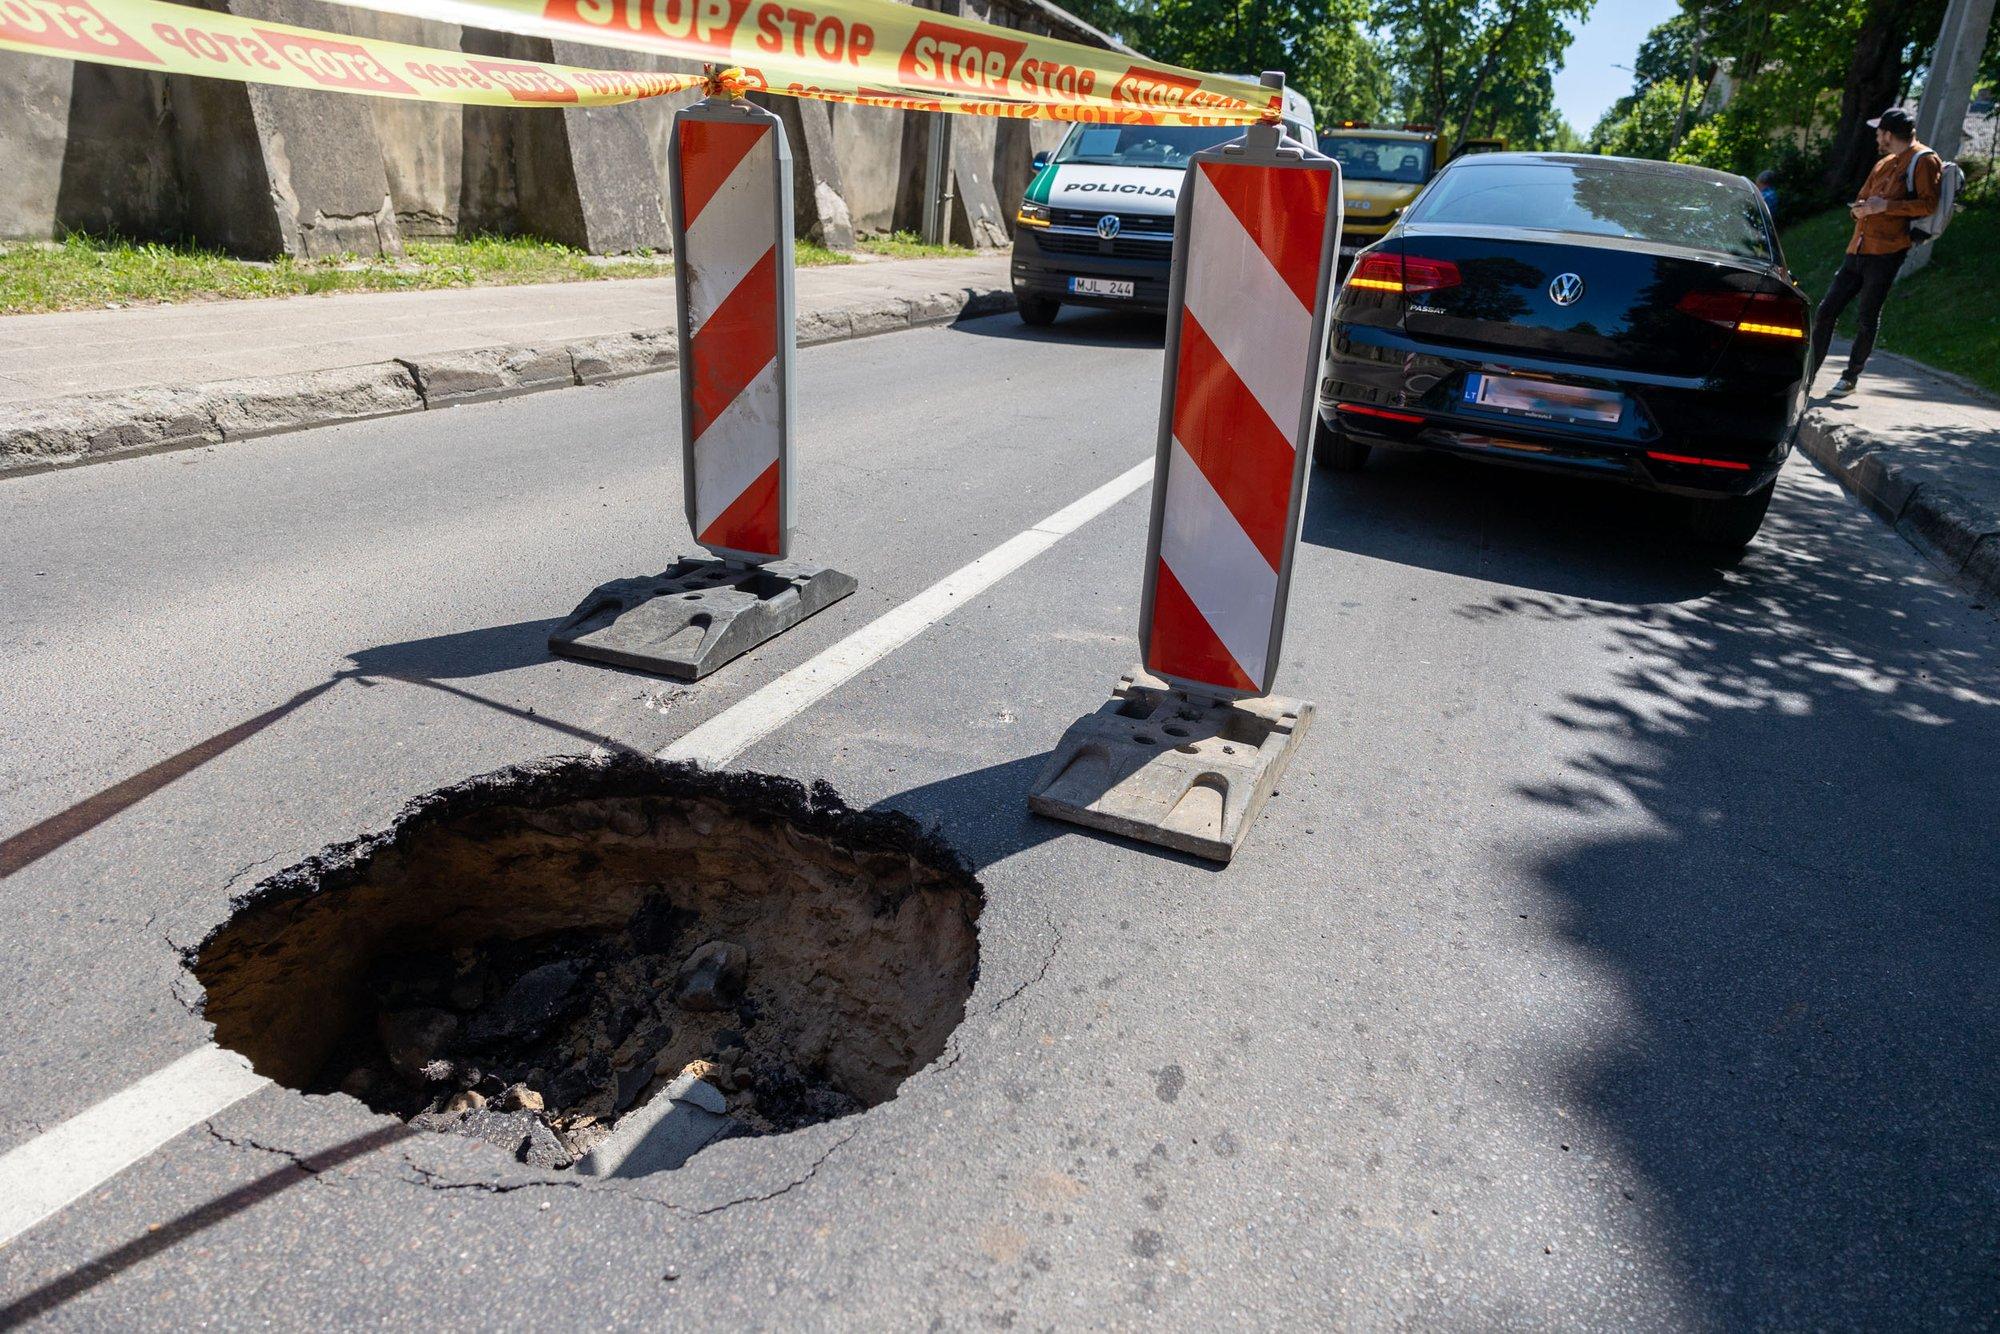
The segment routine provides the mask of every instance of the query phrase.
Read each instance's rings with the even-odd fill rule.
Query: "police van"
[[[1241,137],[1244,127],[1144,126],[1077,123],[1053,154],[1038,154],[1017,218],[1010,278],[1022,319],[1030,325],[1048,325],[1063,304],[1166,312],[1177,196],[1192,153]],[[1316,148],[1313,113],[1305,97],[1289,88],[1284,91],[1281,112],[1287,136]]]

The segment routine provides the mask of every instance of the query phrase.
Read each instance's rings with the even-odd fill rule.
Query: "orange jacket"
[[[1928,152],[1917,164],[1914,174],[1914,191],[1906,188],[1911,156],[1926,147],[1914,141],[1908,149],[1879,159],[1861,188],[1856,203],[1880,194],[1887,202],[1886,211],[1856,219],[1855,228],[1846,251],[1850,254],[1878,255],[1901,252],[1910,248],[1909,219],[1927,216],[1938,208],[1942,165],[1936,152]]]

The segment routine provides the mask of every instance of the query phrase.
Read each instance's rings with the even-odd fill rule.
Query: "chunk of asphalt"
[[[630,1178],[678,1168],[702,1148],[734,1129],[734,1123],[725,1115],[727,1100],[717,1088],[694,1075],[683,1073],[651,1101],[620,1119],[609,1136],[580,1160],[574,1170],[585,1176]]]
[[[526,972],[511,985],[499,1001],[473,1018],[467,1030],[467,1037],[478,1046],[535,1041],[567,1009],[584,970],[581,961],[568,959],[546,964]]]

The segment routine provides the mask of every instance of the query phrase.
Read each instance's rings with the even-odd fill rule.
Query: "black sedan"
[[[1333,471],[1358,470],[1375,447],[1443,450],[1514,465],[1611,479],[1685,497],[1695,539],[1726,552],[1741,552],[1760,525],[1805,402],[1811,308],[1785,266],[1767,210],[1748,180],[1707,169],[1650,161],[1566,155],[1507,153],[1461,158],[1439,173],[1385,238],[1359,255],[1336,301],[1320,392],[1315,460]]]

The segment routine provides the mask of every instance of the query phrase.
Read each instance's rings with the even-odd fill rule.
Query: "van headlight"
[[[1048,227],[1052,221],[1050,209],[1042,204],[1023,203],[1017,211],[1016,222],[1021,225],[1036,227]]]

